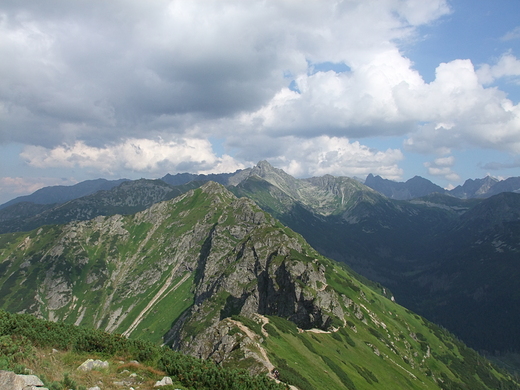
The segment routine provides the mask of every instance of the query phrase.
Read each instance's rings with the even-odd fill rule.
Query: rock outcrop
[[[0,371],[0,390],[49,390],[44,387],[44,383],[35,375],[24,375],[16,374],[10,371]]]
[[[102,369],[106,369],[109,367],[109,363],[106,361],[88,359],[80,365],[77,369],[77,370],[82,371],[89,371]]]

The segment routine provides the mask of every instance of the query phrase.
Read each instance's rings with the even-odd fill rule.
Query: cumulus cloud
[[[444,156],[468,145],[520,153],[520,108],[492,83],[504,78],[517,78],[520,74],[520,62],[510,51],[501,56],[495,64],[483,64],[476,70],[470,59],[458,59],[438,65],[434,81],[426,83],[410,59],[403,55],[401,44],[415,40],[419,27],[435,21],[451,12],[446,0],[273,1],[183,1],[179,0],[86,2],[28,0],[23,2],[5,1],[0,7],[0,143],[19,143],[27,145],[22,156],[32,167],[80,167],[115,174],[117,170],[159,174],[189,170],[194,172],[231,171],[268,157],[296,175],[328,173],[362,175],[370,172],[397,179],[402,172],[398,164],[404,158],[400,150],[374,151],[363,145],[362,139],[380,136],[405,136],[404,149]],[[232,153],[218,158],[207,138],[221,138]],[[450,167],[434,161],[428,168],[432,174],[455,177]],[[329,70],[319,66],[325,62],[338,65]],[[515,39],[517,28],[502,38]]]
[[[207,140],[195,139],[180,139],[173,141],[142,139],[128,139],[121,143],[110,146],[98,147],[89,146],[80,141],[70,146],[63,145],[50,149],[40,146],[27,146],[21,155],[29,165],[39,168],[60,167],[71,167],[92,168],[111,175],[114,171],[125,171],[153,173],[170,172],[186,172],[203,173],[207,171],[216,172],[231,172],[244,167],[244,165],[235,161],[232,157],[225,155],[219,158],[213,152],[211,143]]]
[[[423,152],[449,153],[451,149],[472,146],[510,151],[516,153],[520,153],[520,105],[516,105],[501,91],[496,88],[486,88],[482,85],[471,61],[467,60],[456,60],[439,65],[436,71],[436,78],[432,83],[413,86],[402,84],[394,90],[394,94],[407,115],[425,123],[405,141],[405,148]]]
[[[520,76],[520,61],[516,57],[509,53],[502,55],[495,65],[483,64],[477,72],[479,80],[482,84],[491,84],[497,79],[505,77]]]
[[[380,54],[359,68],[352,67],[348,72],[336,73],[332,71],[303,75],[296,79],[297,90],[284,88],[267,104],[257,111],[242,114],[238,119],[236,127],[278,136],[296,135],[302,137],[311,137],[321,135],[344,136],[352,138],[410,134],[405,143],[406,149],[427,153],[449,153],[451,149],[472,146],[520,152],[520,106],[512,103],[503,92],[495,88],[483,86],[471,60],[456,60],[438,65],[435,81],[426,84],[419,74],[412,69],[410,61],[400,55],[396,49]],[[515,74],[518,61],[511,56],[505,56],[492,70],[496,77]]]
[[[299,177],[321,176],[325,174],[330,174],[340,176],[356,176],[363,177],[371,173],[378,174],[391,179],[397,179],[401,177],[402,171],[397,164],[403,159],[402,151],[394,149],[389,149],[385,151],[379,151],[371,149],[357,142],[350,142],[345,138],[321,136],[310,139],[297,139],[293,137],[282,142],[287,146],[283,157],[272,159],[272,163],[294,176]]]
[[[150,133],[150,137],[162,133],[186,133],[186,128],[209,118],[222,118],[245,112],[254,112],[274,100],[290,82],[288,75],[310,84],[304,99],[309,104],[329,91],[328,85],[315,85],[321,82],[332,84],[324,74],[305,80],[310,64],[328,61],[345,64],[358,72],[359,77],[345,82],[352,85],[330,97],[333,113],[348,106],[355,98],[334,102],[363,86],[363,79],[371,88],[365,99],[348,109],[351,115],[346,118],[336,115],[324,127],[369,126],[378,122],[391,107],[386,109],[387,96],[376,100],[366,115],[352,123],[351,119],[364,111],[364,102],[373,99],[379,82],[392,84],[401,77],[416,77],[404,66],[407,74],[399,76],[402,66],[394,72],[395,62],[408,62],[398,53],[395,42],[410,37],[415,27],[432,21],[450,11],[444,0],[420,1],[364,1],[343,3],[315,1],[302,3],[271,1],[240,2],[234,1],[208,2],[204,1],[110,2],[53,2],[43,7],[38,1],[8,2],[0,8],[0,56],[8,59],[1,64],[0,100],[6,108],[2,114],[11,131],[3,133],[4,142],[28,142],[49,147],[78,140],[101,144]],[[371,113],[377,114],[375,119],[366,121]],[[315,121],[324,119],[316,112]],[[301,102],[296,109],[306,108]]]
[[[424,164],[427,169],[429,174],[433,176],[443,177],[447,180],[452,182],[456,182],[460,180],[460,176],[452,170],[452,168],[455,162],[455,158],[452,156],[447,156],[445,157],[438,158],[431,162],[427,162]]]

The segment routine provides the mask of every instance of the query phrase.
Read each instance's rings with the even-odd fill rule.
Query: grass
[[[138,338],[156,343],[162,343],[164,335],[171,329],[172,325],[183,312],[193,304],[193,295],[191,291],[194,277],[191,276],[172,293],[167,295],[153,306],[152,310],[143,319],[132,334],[132,337]],[[177,280],[172,282],[172,286],[176,284]]]
[[[466,390],[462,382],[471,385],[471,390],[481,389],[484,382],[491,388],[503,385],[500,375],[450,335],[377,293],[377,289],[364,284],[345,268],[320,256],[295,233],[277,223],[252,229],[243,242],[254,242],[255,255],[266,259],[278,244],[289,248],[301,246],[302,250],[272,258],[269,267],[274,271],[283,261],[311,264],[316,271],[324,266],[327,280],[323,296],[308,294],[308,299],[298,307],[298,314],[328,316],[339,331],[334,333],[317,333],[300,329],[287,319],[271,316],[265,328],[269,335],[262,344],[283,378],[303,390],[312,389],[412,389],[439,389],[434,378],[443,378],[446,384]],[[81,305],[89,305],[84,321],[90,325],[102,318],[101,326],[107,325],[109,313],[121,307],[124,311],[137,302],[127,319],[119,325],[118,331],[126,330],[160,288],[172,271],[174,258],[196,270],[189,279],[154,305],[131,336],[159,343],[174,321],[193,304],[192,286],[199,282],[212,283],[217,280],[197,279],[196,271],[201,272],[202,256],[209,253],[231,259],[238,241],[218,237],[219,229],[225,229],[226,224],[247,223],[234,217],[242,210],[235,210],[226,199],[223,207],[216,207],[218,200],[199,189],[179,200],[167,205],[169,209],[157,222],[154,234],[149,234],[152,224],[140,222],[133,225],[137,217],[124,217],[112,228],[127,227],[127,234],[94,234],[92,225],[85,227],[91,231],[58,256],[47,256],[52,239],[29,234],[34,246],[26,252],[13,250],[23,241],[23,235],[12,235],[2,240],[10,240],[0,256],[9,256],[9,265],[2,265],[7,275],[19,267],[24,257],[34,255],[41,250],[41,260],[56,260],[55,269],[76,283],[72,291],[78,302],[75,309],[71,301],[57,312],[58,317],[73,321],[79,316]],[[51,382],[64,381],[65,376],[81,385],[91,386],[102,380],[105,389],[111,383],[121,381],[133,371],[143,379],[143,387],[160,378],[158,367],[174,372],[188,357],[170,360],[161,366],[133,367],[128,356],[106,356],[77,351],[98,351],[109,338],[89,334],[75,341],[84,349],[56,352],[42,351],[42,359],[24,362],[28,367],[32,365],[49,377]],[[187,337],[198,335],[220,319],[239,314],[243,297],[237,298],[224,288],[220,289],[226,283],[214,283],[215,289],[198,308],[197,317],[188,318],[182,330]],[[23,288],[13,292],[15,285],[25,278],[28,285],[37,284],[38,267],[34,264],[2,279],[2,292],[9,296],[6,302],[14,308],[27,307],[27,300],[19,299],[28,293]],[[85,377],[73,370],[88,357],[110,359],[111,367],[104,372],[88,374],[96,377]],[[104,268],[112,283],[95,292],[86,282],[87,276],[95,275]],[[233,317],[258,334],[262,334],[260,325],[245,317]],[[246,367],[252,360],[246,360],[244,350],[233,350],[239,367]],[[185,233],[190,240],[189,249],[181,249],[177,238]],[[327,299],[325,293],[332,299],[330,306],[315,305],[314,299]],[[223,266],[214,273],[223,278],[234,270]],[[201,372],[213,369],[216,376],[221,368],[212,366],[199,367]],[[187,377],[195,372],[190,362],[182,375]],[[115,295],[105,311],[100,311],[113,291]],[[49,230],[49,236],[55,238],[60,235],[60,229]],[[138,356],[147,356],[148,351],[143,344]],[[218,220],[221,215],[227,216],[226,222],[218,226]],[[51,375],[55,363],[64,367]],[[141,275],[153,275],[142,279],[142,283],[135,282]],[[78,259],[89,259],[85,266],[78,263]],[[113,349],[118,347],[119,340],[108,345]],[[342,308],[346,317],[337,314]]]
[[[86,388],[97,386],[107,390],[120,390],[122,383],[144,390],[153,390],[155,383],[164,377],[166,373],[153,367],[129,361],[128,357],[118,356],[108,358],[102,355],[79,353],[68,351],[58,351],[50,349],[37,349],[32,357],[21,361],[27,368],[36,373],[48,385],[58,382],[62,382],[66,376],[79,386]],[[97,359],[109,362],[109,369],[95,370],[87,372],[76,370],[87,359]],[[179,382],[175,382],[174,387],[180,389],[188,389]]]

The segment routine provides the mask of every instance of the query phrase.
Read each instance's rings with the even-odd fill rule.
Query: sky
[[[365,178],[370,173],[401,182],[418,175],[450,189],[470,178],[520,176],[520,0],[302,0],[192,0],[188,1],[144,0],[1,0],[0,11],[0,203],[50,185],[71,185],[88,179],[159,178],[169,173],[222,173],[250,167],[262,159],[296,177],[329,175]]]

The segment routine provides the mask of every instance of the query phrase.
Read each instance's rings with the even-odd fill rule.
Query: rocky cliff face
[[[91,220],[43,227],[31,232],[0,235],[0,307],[13,312],[26,312],[48,319],[97,328],[170,345],[189,354],[257,372],[279,372],[283,380],[305,389],[325,387],[332,390],[361,388],[378,381],[394,389],[437,389],[448,383],[453,388],[463,380],[473,389],[499,388],[494,384],[515,386],[511,380],[495,372],[479,357],[449,335],[388,299],[373,285],[369,287],[358,280],[344,267],[320,255],[305,242],[302,237],[259,208],[253,201],[235,196],[221,185],[211,182],[171,200],[155,204],[142,212],[126,216],[97,217]]]
[[[28,234],[11,235],[2,251],[2,306],[15,311],[30,312],[54,321],[62,320],[130,334],[137,328],[145,315],[183,284],[194,286],[186,291],[186,307],[193,301],[189,321],[220,321],[220,314],[209,319],[206,309],[219,297],[226,296],[225,312],[246,315],[254,313],[279,315],[294,321],[300,326],[326,328],[330,325],[330,314],[339,308],[325,290],[317,292],[317,284],[326,285],[323,267],[316,262],[292,261],[292,254],[302,252],[302,238],[288,235],[285,228],[269,215],[259,209],[251,200],[237,198],[220,185],[211,182],[171,201],[155,204],[146,211],[130,216],[97,217],[93,220],[43,228]],[[147,308],[140,303],[150,299],[153,303]]]
[[[236,315],[254,319],[256,315],[272,315],[288,319],[303,329],[319,328],[328,331],[334,323],[344,324],[344,306],[339,295],[334,290],[327,288],[326,267],[316,258],[317,254],[302,241],[301,237],[291,233],[268,214],[264,213],[250,200],[242,198],[233,200],[230,205],[232,212],[219,217],[206,236],[198,259],[195,284],[194,304],[177,322],[166,336],[166,342],[173,344],[174,348],[194,354],[199,357],[223,360],[229,357],[229,352],[237,348],[239,341],[228,333],[234,328],[229,323],[229,317]],[[213,186],[213,191],[229,194],[221,187]]]

